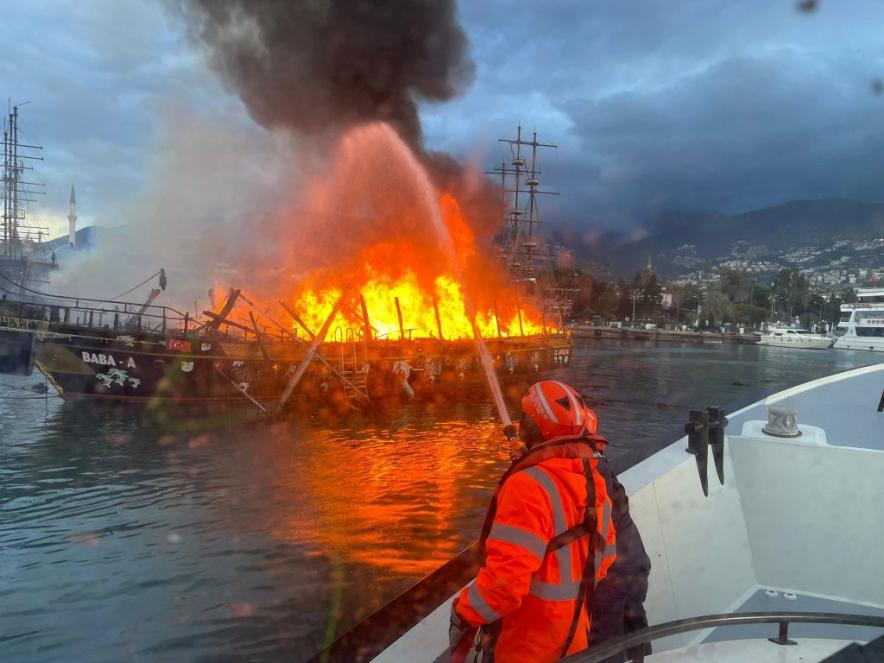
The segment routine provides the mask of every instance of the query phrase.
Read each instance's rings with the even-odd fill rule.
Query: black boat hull
[[[132,402],[193,403],[252,402],[271,404],[277,403],[297,365],[305,358],[303,345],[276,343],[265,346],[226,339],[178,339],[158,335],[66,334],[60,329],[43,335],[37,342],[36,364],[63,398]],[[294,404],[319,404],[334,411],[346,411],[361,403],[406,399],[452,398],[485,389],[485,378],[473,341],[426,341],[375,341],[368,343],[328,343],[321,345],[320,354],[309,366],[293,397]],[[570,363],[571,340],[560,336],[490,339],[487,344],[502,383],[520,385],[552,370],[564,368]]]

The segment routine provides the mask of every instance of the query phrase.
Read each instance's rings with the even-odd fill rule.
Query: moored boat
[[[837,337],[834,348],[884,352],[884,288],[856,289],[858,302],[854,303],[845,303],[841,305],[842,318],[836,329]]]
[[[805,329],[782,327],[784,328],[773,328],[766,333],[761,335],[757,344],[770,346],[800,349],[826,349],[833,344],[834,338],[821,334],[817,334]]]
[[[26,358],[16,356],[14,373],[33,362],[63,398],[139,402],[158,404],[239,402],[266,410],[276,408],[295,374],[301,371],[292,396],[293,407],[321,405],[338,414],[376,402],[458,396],[485,388],[485,377],[474,339],[407,338],[370,338],[342,330],[317,344],[313,353],[309,342],[293,333],[265,333],[255,328],[248,338],[237,322],[218,315],[198,325],[187,315],[168,307],[47,296],[48,305],[4,300],[0,330],[29,352]],[[500,381],[514,383],[534,379],[540,374],[569,366],[572,341],[562,332],[526,336],[490,338],[484,341]],[[11,341],[4,346],[11,367],[13,358]]]

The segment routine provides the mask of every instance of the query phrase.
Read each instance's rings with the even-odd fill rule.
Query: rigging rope
[[[49,293],[33,289],[16,282],[0,272],[0,278],[10,283],[15,287],[27,292],[44,297],[63,300],[79,302],[87,302],[110,303],[116,301],[84,297],[78,297],[63,295]],[[171,306],[151,305],[154,308],[164,308],[177,314],[183,318],[185,314]],[[8,290],[0,283],[0,291],[4,292],[14,297],[20,294]],[[122,304],[136,306],[142,306],[143,302],[115,302]],[[34,302],[30,303],[26,302],[21,303],[39,306],[41,303]]]
[[[139,288],[161,274],[162,270],[161,270],[148,277],[144,280],[128,290],[112,298],[112,300],[116,300],[121,298]]]

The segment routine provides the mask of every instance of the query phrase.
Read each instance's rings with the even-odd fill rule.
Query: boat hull
[[[833,346],[837,349],[843,349],[869,351],[884,352],[884,336],[862,336],[857,335],[853,336],[846,336],[838,338]]]
[[[55,332],[38,335],[36,364],[63,398],[172,404],[234,402],[277,403],[305,353],[305,346],[292,343],[269,343],[265,345],[220,339],[171,339],[163,336],[98,334],[87,336]],[[310,363],[293,396],[295,406],[319,403],[343,412],[363,402],[454,397],[485,388],[485,376],[473,341],[423,340],[386,340],[367,343],[325,343],[319,347],[319,357]],[[486,342],[497,374],[503,383],[520,383],[536,379],[540,374],[569,366],[571,351],[571,340],[563,336],[491,339]]]
[[[758,345],[798,349],[826,349],[833,345],[833,338],[821,336],[811,337],[803,337],[796,335],[780,338],[769,338],[763,337],[758,341]]]
[[[0,328],[0,374],[31,375],[34,365],[35,335],[33,331],[4,328]]]

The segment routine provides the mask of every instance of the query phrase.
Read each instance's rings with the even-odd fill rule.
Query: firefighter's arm
[[[510,477],[500,491],[494,523],[485,545],[486,559],[475,580],[462,591],[457,601],[456,612],[474,626],[493,622],[518,608],[529,589],[531,577],[540,567],[543,561],[547,543],[553,534],[551,506],[545,493],[531,477],[518,472]]]

